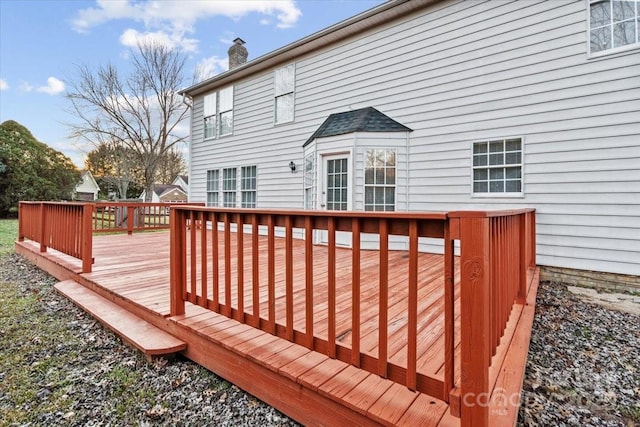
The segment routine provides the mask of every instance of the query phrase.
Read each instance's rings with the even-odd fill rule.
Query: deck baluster
[[[211,309],[220,314],[220,281],[219,256],[220,252],[219,231],[219,216],[217,212],[211,212],[211,221],[212,225],[211,234],[212,260],[212,299],[213,305]]]
[[[251,214],[252,240],[252,301],[253,319],[252,326],[259,328],[260,324],[259,277],[259,235],[258,218],[256,214]]]
[[[408,277],[408,310],[407,333],[407,373],[406,384],[409,389],[416,390],[417,340],[418,302],[418,233],[417,222],[414,220],[409,222],[409,254]]]
[[[336,240],[335,217],[329,217],[328,220],[327,230],[328,234],[328,346],[327,355],[332,358],[336,358],[336,323],[335,319],[336,313]]]
[[[361,280],[360,276],[361,272],[361,243],[360,218],[353,218],[351,227],[352,231],[352,323],[351,356],[351,364],[359,368],[361,361],[360,346],[360,304]]]
[[[207,241],[207,222],[206,213],[202,212],[198,212],[198,220],[200,224],[200,248],[201,270],[200,282],[201,288],[201,295],[198,299],[198,305],[206,308],[208,304],[208,288],[207,284],[208,280],[208,270],[207,268],[208,264]]]
[[[381,377],[386,378],[388,374],[388,363],[387,359],[388,355],[388,260],[389,256],[388,247],[388,223],[386,219],[379,220],[379,237],[380,241],[379,258],[379,304],[378,349],[379,353],[378,358],[378,373]]]
[[[286,339],[293,342],[294,332],[293,291],[293,238],[292,219],[291,215],[286,215],[285,218],[285,294],[286,316]]]
[[[236,234],[237,242],[237,264],[236,268],[237,274],[237,315],[236,320],[244,323],[244,282],[244,223],[243,216],[240,212],[237,216],[237,230]]]
[[[231,309],[231,217],[230,219],[231,213],[226,213],[224,216],[224,265],[224,278],[225,302],[223,308],[223,314],[228,317],[231,317],[232,310]]]
[[[314,272],[313,265],[314,260],[313,253],[313,219],[308,215],[305,219],[305,303],[305,323],[306,345],[308,349],[314,349],[314,316],[313,312],[314,308],[313,301],[314,281],[313,276]]]

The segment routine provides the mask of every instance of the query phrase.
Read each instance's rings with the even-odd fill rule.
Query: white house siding
[[[194,201],[204,201],[206,169],[258,164],[258,207],[303,208],[302,173],[291,174],[287,165],[291,159],[302,166],[303,143],[331,113],[371,106],[413,130],[409,137],[408,210],[454,210],[531,206],[537,209],[538,263],[543,265],[640,275],[640,48],[589,59],[587,52],[587,5],[585,1],[489,1],[445,2],[297,59],[296,64],[295,123],[273,126],[273,70],[235,83],[234,136],[202,142],[202,97],[195,97],[191,174]],[[473,198],[471,192],[471,150],[472,142],[505,137],[523,137],[523,198]]]

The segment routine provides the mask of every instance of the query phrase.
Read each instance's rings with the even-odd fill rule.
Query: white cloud
[[[56,95],[64,91],[65,87],[64,83],[60,80],[54,77],[49,77],[47,80],[47,85],[36,88],[36,91],[44,93],[51,95]]]
[[[228,69],[228,58],[220,58],[216,56],[213,56],[199,61],[196,67],[196,78],[198,82],[202,81],[214,76]]]
[[[0,77],[0,91],[8,90],[9,88],[8,82],[4,79],[1,79]]]
[[[250,13],[257,13],[265,16],[261,21],[264,25],[273,18],[278,28],[287,28],[295,25],[302,13],[296,5],[294,0],[261,0],[245,1],[229,0],[207,1],[200,0],[168,1],[145,0],[136,2],[129,0],[96,0],[96,6],[80,10],[72,23],[75,30],[82,33],[88,32],[91,28],[112,20],[131,20],[143,23],[146,31],[141,33],[134,30],[127,30],[121,37],[120,41],[128,47],[132,41],[143,37],[161,39],[174,47],[179,47],[188,51],[195,50],[197,41],[186,37],[186,34],[194,33],[194,25],[197,20],[210,18],[216,16],[224,16],[237,20]]]
[[[140,32],[134,29],[128,29],[120,36],[120,42],[125,46],[134,48],[141,44],[152,43],[159,43],[173,49],[178,47],[185,52],[194,52],[197,48],[197,40],[184,37],[184,34],[178,33],[174,33],[170,34],[162,31],[151,32],[153,31]]]
[[[35,91],[45,93],[51,95],[56,95],[63,92],[65,88],[64,82],[54,77],[49,77],[47,80],[47,85],[37,87],[27,82],[23,82],[20,84],[20,88],[22,91],[29,92]]]
[[[19,87],[21,91],[29,92],[34,90],[35,88],[34,86],[26,82],[21,82],[20,86]]]

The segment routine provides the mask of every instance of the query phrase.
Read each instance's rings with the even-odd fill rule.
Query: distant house
[[[75,191],[74,199],[81,201],[92,201],[97,200],[100,189],[98,185],[91,172],[87,170],[83,170],[81,176],[82,182],[76,186]]]
[[[161,203],[178,202],[188,202],[188,194],[181,186],[172,184],[154,184],[152,198],[151,202],[156,203],[163,202]],[[144,200],[146,196],[146,191],[143,191],[141,195],[140,194],[140,199]]]
[[[188,196],[189,190],[189,183],[188,176],[184,175],[179,175],[173,180],[174,181],[170,184],[179,186]]]
[[[537,260],[549,277],[560,276],[640,283],[640,27],[640,3],[587,0],[525,1],[392,0],[250,61],[231,61],[229,70],[182,91],[192,100],[190,162],[190,200],[219,207],[396,211],[440,211],[534,207],[537,211]],[[247,55],[242,39],[237,39],[229,51],[230,59]]]

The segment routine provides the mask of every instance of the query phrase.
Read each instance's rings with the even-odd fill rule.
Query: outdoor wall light
[[[294,161],[290,161],[289,166],[289,167],[291,171],[291,173],[295,173],[296,169],[296,163],[295,165]]]

